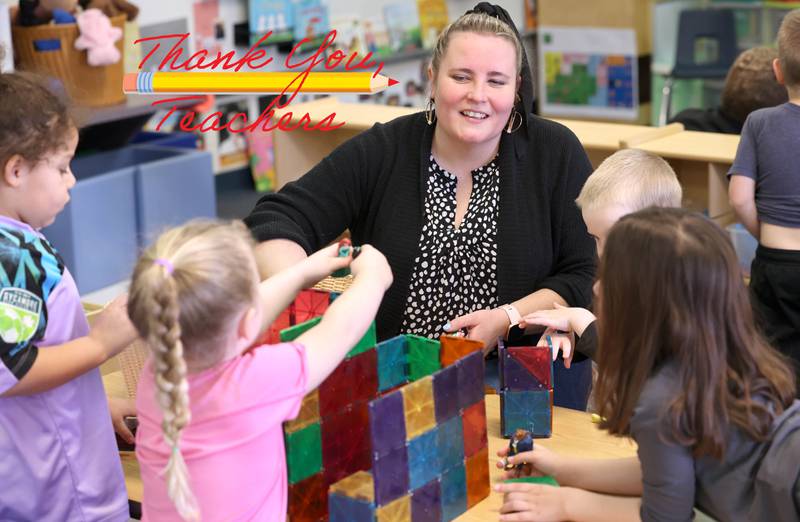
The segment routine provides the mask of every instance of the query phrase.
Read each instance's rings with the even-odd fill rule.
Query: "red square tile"
[[[342,361],[339,365],[323,382],[319,387],[319,406],[320,416],[324,418],[343,410],[352,402],[352,377],[348,369],[352,361],[347,359]]]
[[[352,402],[370,401],[377,396],[378,388],[377,350],[371,349],[348,359],[348,379],[351,390],[351,397]]]
[[[342,412],[323,418],[321,422],[323,462],[324,472],[328,481],[332,483],[341,479],[357,471],[370,469],[372,462],[368,407],[367,403],[355,403]]]
[[[464,410],[462,419],[464,443],[464,453],[466,457],[471,457],[488,445],[488,441],[486,424],[485,401],[479,401]]]
[[[330,302],[330,293],[318,290],[308,289],[300,292],[295,299],[294,303],[296,324],[300,324],[313,318],[324,314],[328,307]]]
[[[328,507],[327,504],[329,483],[322,473],[318,473],[289,487],[289,493],[288,518],[290,522],[316,522],[327,518]]]
[[[489,495],[490,489],[488,454],[488,447],[485,447],[473,456],[466,459],[467,504],[467,509],[471,508]]]

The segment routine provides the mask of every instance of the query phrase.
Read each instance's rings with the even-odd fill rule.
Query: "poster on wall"
[[[555,116],[634,120],[638,117],[638,80],[636,37],[634,29],[614,29],[583,27],[576,28],[568,27],[541,26],[538,30],[538,54],[540,106],[542,115]]]

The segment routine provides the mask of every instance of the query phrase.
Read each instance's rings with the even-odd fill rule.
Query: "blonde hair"
[[[800,9],[795,9],[786,14],[783,19],[778,32],[777,41],[779,63],[784,76],[785,85],[794,95],[798,95],[798,91],[800,91]]]
[[[441,62],[447,50],[452,35],[459,32],[493,35],[507,40],[514,46],[516,55],[516,71],[519,76],[521,71],[523,53],[521,44],[514,31],[508,24],[497,18],[484,13],[468,13],[463,15],[449,25],[440,33],[432,53],[431,66],[434,79],[437,76]]]
[[[188,473],[179,445],[181,431],[190,421],[190,411],[187,376],[187,360],[197,369],[213,366],[224,356],[231,328],[243,310],[256,301],[258,274],[254,255],[252,238],[242,222],[194,221],[182,226],[166,231],[141,256],[133,272],[128,307],[129,316],[143,339],[149,344],[153,360],[158,402],[163,413],[162,429],[166,444],[172,449],[165,471],[167,491],[182,518],[193,520],[199,517],[197,502],[190,488]]]
[[[586,209],[600,206],[617,205],[625,207],[632,212],[651,206],[662,207],[680,207],[682,198],[682,188],[673,169],[664,159],[652,153],[637,149],[623,149],[606,158],[586,181],[576,201],[579,208]]]

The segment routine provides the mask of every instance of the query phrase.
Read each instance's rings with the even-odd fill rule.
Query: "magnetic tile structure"
[[[323,383],[303,399],[297,418],[284,424],[289,492],[289,518],[291,522],[329,520],[333,522],[437,522],[451,520],[489,495],[489,469],[485,406],[483,392],[483,358],[480,344],[463,339],[443,337],[440,342],[406,334],[377,344],[374,326]],[[281,331],[268,333],[268,339],[291,341],[316,324],[332,299],[325,291],[307,290],[276,320]]]
[[[501,340],[498,347],[500,378],[501,430],[503,437],[509,437],[518,429],[524,429],[531,432],[534,437],[549,437],[552,433],[553,399],[553,375],[552,352],[550,347],[532,346],[509,346]]]

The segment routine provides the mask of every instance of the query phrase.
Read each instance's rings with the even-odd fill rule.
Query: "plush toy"
[[[122,37],[122,29],[112,26],[109,18],[98,9],[89,9],[77,15],[77,24],[81,35],[75,40],[75,48],[79,50],[87,50],[87,62],[93,66],[101,66],[113,64],[121,59],[121,55],[114,43]]]
[[[125,0],[80,0],[80,4],[83,9],[98,9],[110,18],[121,14],[125,14],[128,21],[132,21],[137,17],[139,10],[137,6]]]

